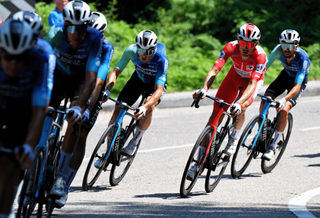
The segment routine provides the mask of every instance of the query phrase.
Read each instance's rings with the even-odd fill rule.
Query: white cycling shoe
[[[194,164],[188,171],[187,178],[191,179],[192,180],[193,180],[197,172],[197,164]]]
[[[233,155],[236,151],[237,146],[238,142],[238,139],[237,139],[230,137],[229,138],[228,143],[225,149],[225,153],[228,155]]]
[[[122,149],[122,151],[125,155],[129,156],[133,156],[134,152],[135,153],[137,145],[136,144],[135,145],[136,141],[132,139],[126,147]]]
[[[268,160],[269,161],[273,159],[275,155],[276,151],[271,148],[270,148],[263,154],[262,158]]]

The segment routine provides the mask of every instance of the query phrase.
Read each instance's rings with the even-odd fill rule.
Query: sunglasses
[[[88,25],[67,25],[67,31],[72,34],[76,33],[77,31],[80,34],[84,34],[87,30]]]
[[[296,47],[297,46],[293,44],[281,43],[281,46],[283,50],[287,50],[289,47],[289,50],[294,50]]]
[[[256,43],[243,41],[239,41],[239,45],[244,48],[247,46],[248,49],[251,49],[255,47],[256,45]]]
[[[23,54],[19,55],[1,55],[1,58],[6,60],[9,61],[15,60],[17,62],[23,62],[26,58],[26,54]]]
[[[153,54],[154,50],[150,49],[147,50],[145,49],[138,48],[137,51],[139,55],[141,55],[146,54],[144,55],[149,56]]]

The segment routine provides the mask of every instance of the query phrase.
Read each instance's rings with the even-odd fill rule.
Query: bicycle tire
[[[210,139],[213,132],[213,128],[211,126],[207,126],[201,133],[196,142],[190,154],[184,170],[180,185],[180,196],[184,198],[188,195],[196,183],[196,182],[198,178],[201,174],[203,172],[205,163],[202,165],[198,166],[196,175],[193,179],[189,178],[188,177],[188,172],[193,162],[195,164],[200,162],[201,163],[205,157],[201,157],[199,161],[196,161],[196,157],[198,154],[198,150],[203,140],[207,140],[204,142],[207,143],[209,137]]]
[[[49,177],[47,177],[46,184],[46,207],[47,215],[46,213],[46,218],[50,218],[52,215],[55,205],[56,198],[54,197],[49,196],[49,194],[53,186],[54,181],[54,177],[59,167],[60,152],[61,152],[60,148],[58,147],[54,147],[52,153],[53,153],[52,160],[51,158],[52,163],[51,163],[49,168],[52,168],[52,170],[50,173]],[[62,140],[57,143],[62,144]]]
[[[270,173],[276,166],[279,162],[285,150],[291,135],[291,133],[293,126],[293,117],[291,113],[288,114],[288,119],[286,128],[284,132],[283,133],[282,138],[278,144],[276,150],[276,154],[273,160],[267,161],[269,160],[262,159],[261,164],[261,169],[263,173]],[[270,140],[270,144],[272,141],[273,140]]]
[[[20,195],[19,204],[17,212],[17,218],[20,218],[21,216],[25,218],[29,218],[34,210],[37,202],[36,196],[36,191],[38,186],[39,176],[41,168],[41,164],[43,159],[44,151],[43,149],[39,147],[40,148],[36,148],[34,161],[32,167],[25,173],[24,182]],[[27,196],[29,197],[28,203],[24,206],[24,201]]]
[[[205,189],[207,193],[211,192],[216,188],[220,181],[227,167],[228,163],[230,159],[230,156],[225,154],[223,151],[227,144],[223,144],[225,137],[232,131],[234,127],[232,123],[228,125],[230,119],[229,118],[227,122],[223,127],[223,128],[216,132],[214,147],[212,145],[210,149],[214,149],[214,151],[212,155],[210,155],[209,159],[209,163],[211,163],[211,166],[214,166],[214,168],[211,167],[211,170],[208,169],[205,182]],[[218,140],[217,135],[219,132],[220,136]]]
[[[110,134],[112,134],[111,138],[114,139],[117,128],[117,124],[111,124],[105,131],[98,142],[92,154],[87,166],[83,180],[82,187],[83,190],[86,191],[92,188],[92,187],[95,183],[99,177],[101,173],[105,168],[106,163],[108,162],[108,157],[109,159],[111,151],[110,153],[108,146],[106,142],[106,137]],[[100,158],[101,162],[100,167],[97,169],[94,165],[94,160],[97,160],[96,157]],[[101,152],[99,149],[102,147]],[[97,171],[93,172],[91,172],[95,170]],[[93,174],[92,176],[90,175]]]
[[[124,177],[128,171],[136,155],[141,142],[141,138],[137,146],[135,153],[130,157],[121,154],[121,148],[119,147],[118,151],[114,153],[115,157],[113,158],[115,162],[116,161],[119,160],[118,163],[113,163],[112,166],[109,178],[109,183],[110,181],[111,186],[116,186]],[[127,112],[123,120],[122,126],[126,126],[124,124],[125,117],[129,118],[129,123],[128,127],[123,128],[127,130],[126,137],[127,138],[123,139],[124,145],[123,143],[122,147],[128,146],[127,145],[130,141],[134,135],[135,131],[136,123],[134,120],[135,119],[133,115]]]
[[[251,149],[252,145],[252,144],[257,136],[257,133],[261,124],[262,120],[263,119],[259,116],[254,116],[247,125],[242,133],[237,146],[235,154],[233,156],[231,166],[231,174],[234,179],[238,179],[245,171],[249,165],[257,148],[258,140],[257,141],[253,149]]]

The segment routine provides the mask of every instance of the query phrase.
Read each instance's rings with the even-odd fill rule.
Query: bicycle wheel
[[[34,161],[32,167],[28,170],[27,171],[24,178],[24,182],[20,195],[19,200],[19,204],[16,217],[20,217],[29,218],[32,214],[36,205],[37,201],[36,197],[36,193],[38,185],[40,171],[41,169],[41,165],[44,155],[44,151],[42,148],[38,148],[35,152],[35,156]]]
[[[208,144],[213,132],[213,128],[211,126],[207,126],[201,133],[196,142],[191,152],[185,167],[180,186],[180,193],[181,197],[187,197],[187,196],[190,192],[194,186],[198,178],[201,174],[203,172],[205,163],[202,165],[199,164],[204,160],[202,159],[207,158],[203,156],[198,159],[198,151],[201,144],[205,144],[208,145]],[[189,169],[195,164],[197,164],[197,172],[193,179],[188,176],[188,173]]]
[[[102,171],[102,170],[106,170],[106,167],[105,167],[111,152],[107,149],[109,149],[107,137],[108,135],[110,136],[112,140],[115,136],[117,128],[117,124],[111,124],[105,131],[98,142],[92,154],[87,166],[83,180],[82,187],[84,191],[86,191],[92,188],[92,187],[99,177]],[[99,160],[100,158],[100,167],[96,167],[94,166],[95,162]]]
[[[52,150],[51,151],[52,155],[48,161],[46,166],[47,166],[48,169],[46,179],[46,183],[45,181],[46,187],[45,186],[46,194],[46,212],[47,210],[46,218],[50,218],[53,212],[53,210],[55,207],[55,202],[57,198],[54,196],[50,196],[49,194],[53,186],[54,180],[54,176],[55,176],[59,166],[60,152],[60,146],[62,143],[62,141],[59,141],[57,147],[51,147]]]
[[[279,143],[278,144],[276,148],[276,152],[275,156],[272,160],[268,161],[269,160],[262,159],[261,164],[261,168],[263,173],[270,173],[276,166],[280,160],[285,150],[290,137],[293,126],[293,117],[291,113],[289,113],[288,116],[287,124]],[[271,139],[270,141],[270,145],[271,143],[273,139]]]
[[[120,144],[118,148],[119,149],[114,149],[113,156],[113,163],[110,174],[109,179],[111,186],[114,186],[118,184],[124,177],[128,171],[137,153],[138,149],[140,145],[141,139],[140,140],[137,146],[135,153],[130,157],[121,154],[121,149],[126,146],[130,142],[134,135],[136,124],[134,120],[134,116],[127,112],[123,119],[122,123],[122,127],[126,127],[121,131],[120,138]]]
[[[255,116],[247,125],[244,130],[239,140],[235,154],[233,156],[231,167],[231,173],[232,177],[236,179],[240,177],[242,175],[249,165],[252,159],[256,149],[258,142],[258,139],[256,145],[254,145],[254,149],[251,149],[253,143],[256,137],[258,137],[257,134],[262,121],[261,117],[259,116]]]
[[[227,140],[224,140],[228,134],[228,133],[231,134],[234,128],[233,124],[229,124],[231,119],[230,117],[226,117],[223,121],[219,126],[216,133],[214,146],[211,146],[210,150],[214,149],[213,154],[211,151],[210,153],[209,162],[211,165],[211,170],[208,169],[206,177],[205,185],[205,189],[207,193],[212,192],[216,187],[220,181],[226,169],[228,163],[230,159],[230,156],[229,156],[224,153],[223,152],[227,144]]]

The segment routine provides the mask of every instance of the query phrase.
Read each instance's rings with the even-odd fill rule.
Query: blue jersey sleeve
[[[90,51],[86,66],[86,71],[89,71],[98,72],[101,62],[102,47],[103,39],[101,34],[99,33],[100,34],[96,34],[96,37],[92,39],[92,43],[90,49]]]
[[[165,86],[167,79],[167,73],[169,62],[167,58],[165,57],[167,56],[161,58],[163,59],[161,60],[160,61],[157,68],[157,73],[155,81],[155,85],[156,84],[160,85]]]
[[[41,63],[37,69],[37,76],[35,77],[36,79],[33,90],[32,97],[32,106],[37,107],[47,108],[47,103],[48,83],[48,62],[47,62],[45,57],[42,57],[42,60],[37,60],[41,62]]]
[[[52,26],[58,23],[64,22],[63,21],[63,17],[61,12],[60,12],[56,9],[51,12],[50,13],[48,17],[48,22],[50,26]]]
[[[308,60],[302,59],[300,65],[299,64],[299,69],[296,75],[295,79],[295,83],[297,83],[302,84],[302,83],[304,80],[306,76],[309,72],[309,65]]]
[[[108,70],[109,72],[112,56],[113,58],[114,49],[113,45],[105,39],[104,40],[102,48],[101,63],[101,64],[98,71],[97,77],[101,78],[104,82],[108,74]]]

